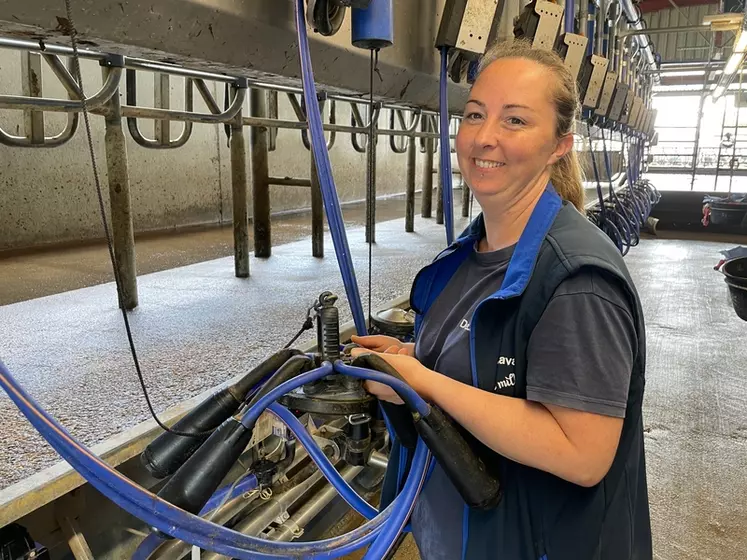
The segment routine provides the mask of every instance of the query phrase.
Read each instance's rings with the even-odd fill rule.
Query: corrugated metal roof
[[[667,33],[652,35],[651,39],[662,58],[663,62],[703,61],[708,59],[710,44],[713,35],[705,26],[703,32],[691,32]],[[649,28],[661,28],[689,26],[702,24],[704,16],[718,13],[718,4],[713,4],[676,8],[672,8],[644,14],[644,19],[647,23]]]

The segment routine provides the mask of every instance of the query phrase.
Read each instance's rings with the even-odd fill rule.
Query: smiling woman
[[[558,57],[550,51],[534,49],[523,40],[511,44],[501,43],[486,52],[479,69],[481,79],[476,82],[465,108],[464,117],[457,139],[457,151],[461,171],[482,207],[493,204],[501,206],[519,196],[527,200],[526,186],[530,186],[537,197],[550,180],[560,196],[583,213],[584,193],[580,168],[573,146],[573,125],[578,114],[577,92],[575,82]]]
[[[410,301],[418,316],[415,343],[406,346],[384,336],[356,338],[360,352],[377,351],[426,399],[436,404],[460,424],[488,468],[502,480],[503,498],[490,512],[469,509],[444,470],[436,464],[411,516],[413,533],[423,560],[485,560],[499,558],[515,560],[649,560],[652,556],[641,412],[645,374],[645,329],[638,295],[620,254],[605,235],[582,215],[583,191],[571,130],[579,107],[575,83],[556,54],[517,42],[488,50],[467,102],[455,145],[463,177],[483,211],[452,246],[415,277]],[[402,477],[395,467],[407,465],[407,451],[394,442],[383,502],[388,502]],[[366,388],[382,400],[401,403],[389,387],[369,382]]]

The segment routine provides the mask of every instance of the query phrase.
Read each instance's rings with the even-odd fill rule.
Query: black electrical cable
[[[367,209],[367,225],[369,233],[368,246],[368,328],[370,328],[372,321],[372,252],[374,229],[375,225],[374,212],[375,201],[374,184],[375,151],[377,148],[377,140],[375,136],[374,101],[374,73],[377,72],[378,60],[378,49],[371,49],[370,53],[369,100],[369,145],[367,163],[367,186],[369,205]]]
[[[283,348],[286,349],[290,347],[304,332],[313,328],[313,320],[308,313],[305,321],[301,328],[296,334]]]
[[[102,192],[93,143],[87,101],[84,92],[77,37],[77,32],[72,14],[71,1],[65,0],[66,15],[69,23],[69,31],[73,53],[73,70],[77,83],[77,93],[81,101],[82,109],[97,195],[102,222],[107,242],[110,259],[113,269],[119,304],[122,315],[130,349],[140,385],[150,413],[157,424],[164,430],[179,436],[194,437],[203,437],[211,434],[213,430],[197,433],[189,433],[172,430],[161,422],[157,416],[148,394],[139,362],[124,302],[122,296],[122,282],[115,255]]]

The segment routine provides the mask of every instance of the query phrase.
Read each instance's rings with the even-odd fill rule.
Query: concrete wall
[[[0,246],[0,250],[24,248],[46,244],[99,238],[103,236],[83,119],[74,138],[62,147],[51,149],[0,147]],[[138,146],[127,133],[133,214],[136,232],[167,229],[200,224],[231,223],[230,155],[223,126],[195,124],[191,139],[184,147],[174,150],[150,150]],[[340,200],[344,202],[365,199],[366,156],[353,151],[349,135],[339,133],[330,154]],[[270,153],[270,174],[277,176],[309,177],[309,154],[302,144],[300,132],[285,130],[278,133],[276,150]],[[379,140],[377,175],[377,196],[405,192],[406,155],[392,154],[386,136]],[[21,94],[21,53],[0,49],[0,94]],[[271,192],[273,213],[310,207],[310,191],[304,188],[273,186]],[[91,116],[95,152],[105,198],[108,207],[103,117]],[[154,74],[138,71],[138,105],[154,106]],[[12,134],[24,136],[23,111],[0,110],[0,127]],[[84,88],[89,96],[103,83],[98,63],[83,60]],[[49,97],[66,98],[65,90],[43,62],[43,95]],[[181,78],[171,77],[171,109],[181,109],[184,105],[184,84]],[[64,128],[66,115],[49,113],[45,117],[47,136],[55,134]],[[337,123],[350,123],[350,110],[347,104],[337,103]],[[296,119],[287,100],[282,93],[279,97],[281,118]],[[209,83],[217,102],[222,103],[224,87],[220,84]],[[153,138],[153,121],[140,121],[141,131]],[[208,112],[199,94],[195,91],[195,111]],[[423,156],[418,153],[417,189],[421,185]],[[184,125],[172,122],[172,138],[176,138]],[[382,112],[380,126],[388,126],[388,113]],[[244,128],[248,146],[249,130]],[[251,216],[251,191],[249,200]]]

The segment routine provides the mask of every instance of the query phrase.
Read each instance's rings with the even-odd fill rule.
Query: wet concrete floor
[[[742,557],[747,546],[747,375],[747,323],[739,320],[728,303],[725,284],[712,267],[720,259],[719,250],[747,244],[745,238],[696,236],[662,231],[659,238],[646,238],[625,257],[643,301],[648,337],[648,369],[644,414],[648,473],[655,555],[658,560],[729,560]],[[141,276],[142,306],[131,315],[146,376],[159,410],[229,377],[291,337],[302,321],[301,307],[326,287],[342,292],[333,258],[318,260],[310,258],[310,242],[307,238],[279,247],[269,261],[252,260],[252,279],[233,279],[231,257]],[[4,333],[0,354],[29,391],[77,436],[90,444],[147,417],[126,348],[111,284],[106,284],[0,308],[0,324]],[[430,220],[417,220],[417,234],[404,235],[401,219],[383,224],[373,260],[377,262],[374,303],[398,296],[409,288],[412,275],[443,243],[443,230]],[[55,454],[31,431],[3,395],[0,399],[0,488],[56,461]],[[153,246],[150,265],[145,240],[138,244],[141,270],[165,268],[217,256],[215,250],[231,255],[231,233],[214,231],[183,235]],[[55,271],[62,277],[91,270],[80,258],[51,253],[60,264],[40,264],[54,289]],[[349,232],[357,270],[365,270],[366,260],[361,228]],[[36,284],[32,255],[16,291],[35,298],[31,284]],[[396,556],[399,560],[418,558],[410,538]],[[289,302],[284,286],[303,286],[303,296]],[[58,280],[64,290],[79,286]],[[171,252],[185,251],[182,256],[165,256]],[[0,262],[0,277],[7,278]]]

